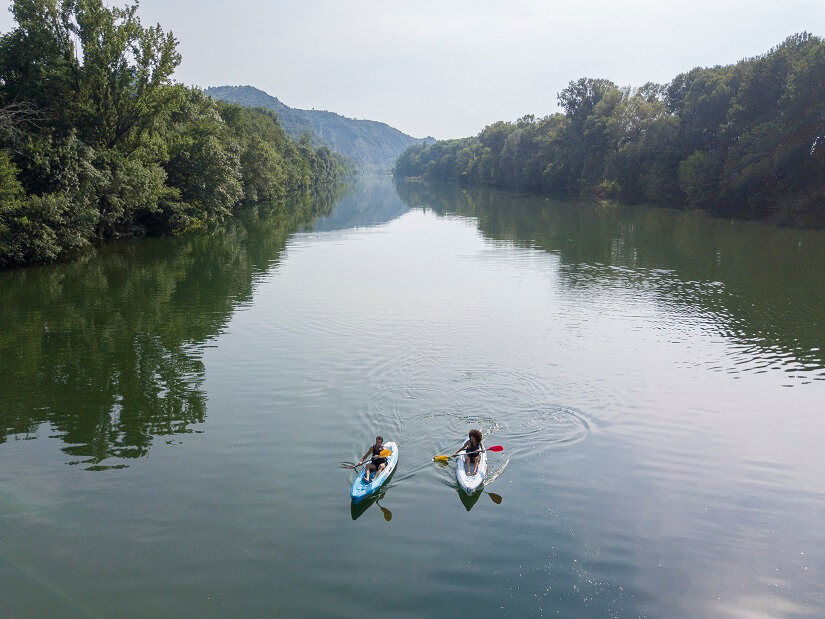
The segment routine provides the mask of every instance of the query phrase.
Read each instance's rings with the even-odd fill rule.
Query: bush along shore
[[[774,216],[825,213],[825,43],[820,37],[804,34],[792,36],[766,54],[733,65],[699,68],[677,75],[668,85],[649,83],[639,88],[620,88],[608,80],[583,78],[570,83],[557,97],[563,111],[540,119],[528,115],[515,122],[497,122],[485,128],[478,136],[409,147],[400,157],[393,171],[397,177],[418,178],[523,191],[538,191],[561,197],[616,199],[628,202],[662,203],[673,206],[685,205],[737,214],[773,212]]]
[[[48,261],[102,238],[197,231],[224,220],[243,204],[265,203],[288,210],[292,197],[312,192],[352,173],[352,162],[326,148],[311,145],[308,137],[295,141],[287,136],[274,112],[215,102],[198,89],[175,83],[170,77],[181,60],[174,35],[158,26],[144,28],[137,14],[137,5],[109,9],[101,0],[13,0],[11,10],[17,27],[0,37],[0,266]]]

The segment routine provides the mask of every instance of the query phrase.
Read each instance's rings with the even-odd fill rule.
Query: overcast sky
[[[325,109],[349,116],[384,121],[414,136],[461,137],[474,134],[495,120],[513,120],[527,113],[542,116],[557,110],[556,95],[568,82],[581,76],[609,78],[620,85],[640,85],[648,81],[665,82],[691,67],[730,63],[764,52],[793,33],[806,31],[825,37],[825,0],[695,0],[687,3],[664,0],[580,0],[558,1],[354,0],[285,2],[270,0],[142,0],[139,14],[145,25],[159,23],[178,37],[183,61],[175,76],[178,81],[201,86],[251,84],[276,96],[292,107]],[[5,9],[0,14],[0,26],[5,33],[13,23]]]

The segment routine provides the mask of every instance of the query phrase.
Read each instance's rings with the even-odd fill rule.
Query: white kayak
[[[486,451],[481,453],[476,475],[468,475],[465,470],[465,465],[466,455],[461,455],[457,456],[456,463],[456,476],[459,486],[469,495],[477,491],[483,484],[487,471],[487,457]]]
[[[398,448],[395,442],[388,442],[383,444],[383,448],[391,451],[391,455],[387,457],[387,466],[377,475],[373,474],[370,483],[365,483],[363,471],[358,474],[351,487],[351,498],[354,503],[358,503],[364,499],[376,493],[379,489],[387,480],[394,470],[398,461]]]

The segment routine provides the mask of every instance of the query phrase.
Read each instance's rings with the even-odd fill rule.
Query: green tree
[[[174,35],[158,26],[144,27],[137,16],[138,4],[109,8],[100,0],[13,0],[11,9],[17,27],[0,37],[0,178],[0,194],[6,197],[0,212],[0,264],[48,260],[100,238],[157,232],[194,230],[225,220],[240,203],[283,202],[289,193],[316,191],[351,172],[352,166],[338,155],[305,141],[297,144],[286,136],[275,113],[216,103],[198,90],[173,84],[170,77],[181,60]]]
[[[539,190],[560,196],[617,198],[626,201],[683,204],[733,212],[769,207],[773,210],[822,210],[825,203],[825,41],[805,33],[791,37],[764,55],[727,66],[694,69],[676,76],[668,85],[648,83],[637,89],[619,88],[609,80],[582,78],[572,82],[557,96],[564,113],[537,119],[528,115],[514,123],[496,122],[485,128],[476,137],[412,147],[400,157],[394,174],[522,190]]]

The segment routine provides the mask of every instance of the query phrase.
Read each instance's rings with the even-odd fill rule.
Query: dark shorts
[[[386,458],[375,458],[371,460],[371,464],[372,464],[377,468],[381,465],[386,463],[387,462]]]
[[[471,463],[476,461],[479,457],[481,453],[474,453],[472,454],[466,454],[466,457]]]

